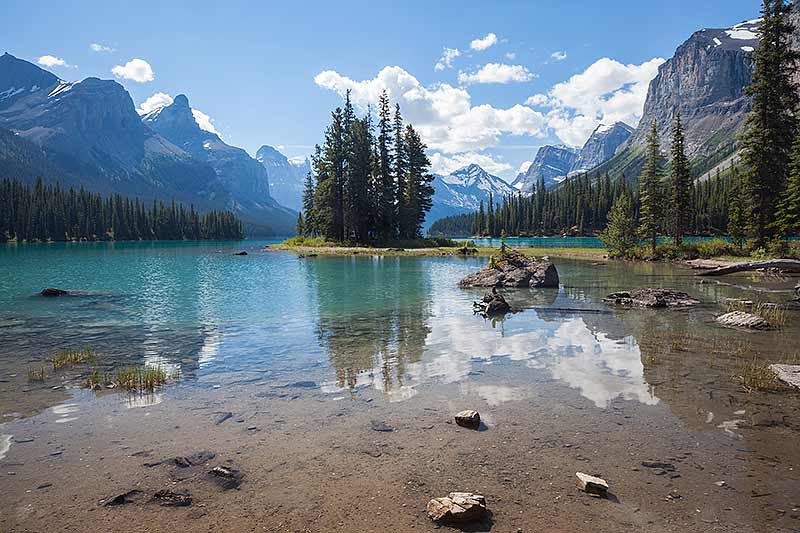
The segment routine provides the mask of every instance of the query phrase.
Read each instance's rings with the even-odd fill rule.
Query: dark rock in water
[[[559,281],[558,273],[555,267],[549,260],[527,257],[517,251],[506,249],[496,257],[491,259],[489,264],[481,271],[468,275],[459,282],[459,286],[463,288],[476,287],[502,287],[525,288],[558,287]]]
[[[646,468],[653,468],[668,471],[674,471],[676,470],[675,466],[671,463],[661,462],[648,461],[644,461],[640,464]]]
[[[511,307],[500,293],[498,293],[496,287],[493,287],[491,291],[486,293],[481,301],[472,303],[474,312],[482,314],[485,317],[495,317],[504,315],[511,312]]]
[[[284,386],[284,388],[313,388],[317,387],[316,382],[312,381],[297,381],[299,382],[290,383]]]
[[[630,307],[661,308],[691,306],[701,303],[684,292],[670,289],[654,288],[645,288],[631,291],[623,291],[610,294],[602,300],[608,304]]]
[[[225,490],[234,489],[238,489],[241,483],[243,476],[243,474],[237,470],[224,466],[216,466],[209,473],[210,478]]]
[[[729,312],[716,318],[717,323],[725,327],[732,328],[737,328],[757,330],[769,330],[773,328],[769,321],[757,315],[740,311]]]
[[[460,426],[475,430],[479,429],[481,422],[480,416],[478,412],[474,410],[465,410],[456,414],[455,417],[456,424]]]
[[[105,499],[100,502],[103,506],[117,506],[135,502],[143,497],[143,492],[135,489]]]
[[[372,420],[370,424],[373,431],[382,432],[391,432],[395,431],[395,428],[385,423],[384,421]]]
[[[56,288],[44,288],[40,293],[41,296],[48,297],[52,297],[68,295],[69,293],[68,291]]]
[[[235,253],[232,255],[239,256],[247,256],[248,254],[248,252],[246,251],[242,251]]]
[[[231,418],[232,418],[233,414],[230,412],[224,412],[226,413],[221,413],[215,420],[215,425],[219,425]]]
[[[169,507],[177,507],[190,506],[192,503],[192,496],[188,493],[178,493],[167,490],[160,490],[154,494],[153,499],[162,506]]]
[[[215,458],[216,454],[214,452],[206,451],[200,451],[187,456],[179,456],[174,458],[175,464],[180,467],[185,468],[192,466],[202,465]]]
[[[465,492],[451,492],[445,497],[432,499],[428,502],[426,510],[428,517],[432,520],[439,522],[470,522],[482,520],[485,516],[487,512],[485,499],[482,495]]]

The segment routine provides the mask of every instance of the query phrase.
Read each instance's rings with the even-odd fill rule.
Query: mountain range
[[[231,209],[246,223],[253,233],[284,234],[292,232],[296,213],[280,205],[270,196],[266,170],[243,150],[225,144],[217,135],[201,130],[193,118],[185,96],[180,96],[170,105],[140,118],[128,93],[118,82],[90,77],[78,82],[67,82],[33,64],[6,53],[0,56],[0,174],[31,182],[37,177],[71,186],[84,186],[94,191],[105,193],[116,192],[145,200],[174,200],[193,204],[200,209]]]
[[[264,145],[256,152],[256,159],[266,170],[273,197],[281,204],[298,211],[302,209],[302,197],[306,176],[311,170],[310,161],[306,158],[298,160],[288,158],[272,146]]]

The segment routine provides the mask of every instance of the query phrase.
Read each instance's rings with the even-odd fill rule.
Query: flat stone
[[[769,367],[776,375],[779,380],[785,384],[796,389],[800,390],[800,365],[772,364]]]
[[[429,519],[439,522],[468,522],[477,521],[483,519],[487,511],[485,499],[482,495],[466,492],[450,492],[447,497],[437,498],[432,499],[428,502],[426,511]]]
[[[690,306],[699,304],[700,302],[692,297],[687,293],[671,289],[655,288],[644,288],[630,291],[622,291],[610,294],[603,299],[604,303],[625,307],[655,308],[682,307]]]
[[[477,430],[480,426],[481,421],[480,416],[478,412],[474,410],[465,410],[460,412],[455,415],[455,421],[457,425],[471,429]]]
[[[233,414],[230,412],[226,412],[217,416],[215,420],[215,425],[219,425],[231,418],[232,418]]]
[[[602,497],[608,497],[608,485],[606,481],[598,477],[592,476],[578,471],[576,474],[578,488],[586,493]]]
[[[387,424],[383,421],[376,420],[372,420],[370,424],[372,430],[378,432],[391,432],[395,431],[395,428]]]
[[[753,314],[740,311],[735,311],[718,316],[715,321],[724,327],[733,328],[739,328],[757,330],[767,330],[772,329],[772,325],[767,320],[760,316]]]

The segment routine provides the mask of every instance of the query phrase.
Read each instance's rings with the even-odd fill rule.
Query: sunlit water
[[[602,409],[618,398],[654,406],[666,400],[703,411],[695,383],[714,381],[722,388],[735,389],[731,377],[739,350],[776,361],[788,359],[798,342],[797,313],[791,312],[782,331],[756,334],[720,329],[712,323],[726,297],[787,300],[786,283],[773,282],[775,292],[753,292],[744,277],[735,284],[699,283],[690,270],[661,265],[600,264],[564,260],[556,261],[562,283],[559,289],[508,291],[509,301],[518,312],[494,323],[473,315],[471,303],[482,293],[456,288],[457,280],[484,265],[483,258],[423,257],[332,257],[300,258],[294,254],[262,251],[263,242],[223,243],[160,243],[41,244],[0,247],[0,413],[33,414],[50,406],[61,422],[74,420],[80,404],[92,395],[64,396],[62,391],[79,388],[86,368],[57,373],[41,384],[27,381],[27,369],[41,367],[52,350],[90,345],[100,354],[96,366],[108,371],[132,363],[160,364],[180,376],[180,389],[191,395],[191,387],[212,387],[307,380],[317,390],[336,398],[367,388],[381,392],[388,401],[403,401],[416,395],[421,387],[461,383],[492,406],[523,397],[538,379],[557,380],[566,395],[578,394]],[[623,311],[609,309],[601,300],[610,291],[645,286],[665,286],[685,289],[704,303],[689,311]],[[525,385],[481,381],[482,368],[501,362],[512,365]],[[80,292],[77,296],[43,298],[37,292],[49,286]],[[162,402],[170,389],[144,400],[128,400],[131,407]],[[36,395],[56,385],[63,395]],[[692,368],[681,380],[671,379],[684,368]],[[245,248],[249,256],[232,255]]]

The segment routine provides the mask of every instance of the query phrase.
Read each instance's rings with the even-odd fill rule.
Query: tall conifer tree
[[[675,245],[680,246],[684,235],[689,225],[691,217],[690,213],[691,209],[690,205],[692,182],[688,159],[685,153],[685,139],[680,114],[676,111],[673,125],[671,153],[671,193],[670,212],[671,232]]]

